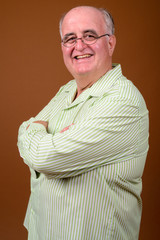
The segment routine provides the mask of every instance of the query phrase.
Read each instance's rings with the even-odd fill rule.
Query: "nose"
[[[77,38],[76,41],[75,45],[75,49],[81,51],[82,50],[87,46],[84,42],[82,38]]]

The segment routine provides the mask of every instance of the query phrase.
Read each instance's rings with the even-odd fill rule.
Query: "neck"
[[[88,82],[88,85],[84,80],[84,85],[82,80],[76,80],[77,86],[77,91],[76,98],[84,91],[90,87],[95,83],[93,82]]]
[[[110,70],[112,69],[112,66],[111,66],[106,70],[108,71],[106,71],[100,75],[101,74],[95,75],[91,75],[93,76],[87,75],[80,75],[74,76],[76,80],[77,86],[77,93],[75,98],[76,98],[84,91],[88,88],[90,87],[97,81],[105,74]]]

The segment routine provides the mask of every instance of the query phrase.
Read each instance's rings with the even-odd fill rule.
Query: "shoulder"
[[[70,90],[74,88],[72,87],[76,87],[76,82],[73,78],[73,80],[71,80],[64,85],[60,87],[60,88],[57,94],[65,91],[70,91]]]
[[[102,95],[95,99],[93,106],[98,108],[102,113],[102,114],[106,114],[107,116],[114,115],[127,115],[131,116],[132,114],[136,115],[140,115],[147,111],[147,109],[146,104],[142,95],[136,86],[129,80],[126,77],[122,76],[117,79],[116,80],[113,85],[106,89],[103,89]]]
[[[122,102],[124,101],[132,104],[133,105],[137,106],[137,107],[141,105],[141,104],[145,104],[144,98],[139,90],[130,79],[129,81],[125,76],[121,76],[115,83],[114,87],[113,85],[112,87],[117,90],[117,100]]]
[[[64,96],[64,93],[68,93],[69,92],[72,90],[73,92],[73,88],[76,88],[76,81],[74,80],[72,80],[70,81],[64,85],[61,86],[55,96],[51,99],[50,103],[52,103],[56,101],[58,101],[56,100]]]

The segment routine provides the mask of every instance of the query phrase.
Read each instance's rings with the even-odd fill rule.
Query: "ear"
[[[109,43],[109,55],[112,56],[116,45],[116,39],[115,35],[111,35],[109,38],[108,45]]]

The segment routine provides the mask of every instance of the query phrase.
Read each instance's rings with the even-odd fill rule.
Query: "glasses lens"
[[[83,38],[84,43],[89,44],[93,44],[97,39],[98,38],[94,35],[88,33],[84,35]]]
[[[78,39],[79,40],[80,40],[84,43],[89,45],[90,43],[90,45],[96,42],[97,38],[98,37],[94,35],[89,33],[86,33],[82,38],[78,38],[75,36],[71,36],[64,38],[62,42],[63,42],[63,45],[67,47],[71,47],[75,45]]]
[[[76,41],[76,37],[68,37],[64,39],[63,38],[63,42],[62,40],[64,46],[70,47],[70,46],[74,45]]]

